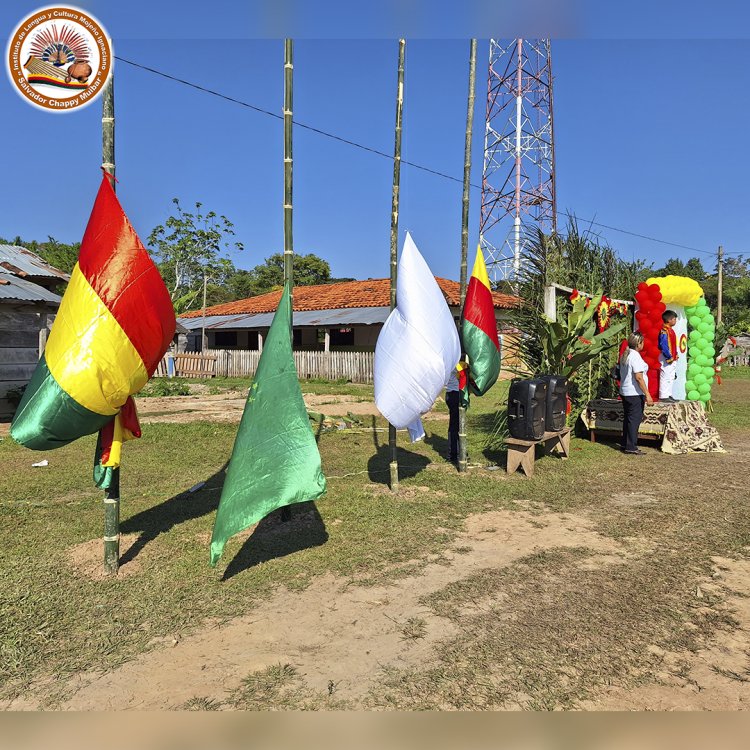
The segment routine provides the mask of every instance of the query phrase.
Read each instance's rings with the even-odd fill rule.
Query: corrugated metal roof
[[[22,247],[18,246],[0,244],[0,265],[7,264],[13,268],[6,268],[10,273],[15,273],[14,269],[18,269],[23,274],[37,277],[54,278],[64,282],[70,279],[69,275],[50,265],[36,254]]]
[[[0,302],[11,302],[34,303],[43,302],[58,307],[61,301],[61,297],[49,291],[38,285],[9,273],[0,270]]]
[[[389,307],[364,307],[295,312],[293,316],[293,327],[312,326],[323,327],[361,325],[372,325],[384,323],[390,312]],[[246,315],[206,316],[205,328],[213,330],[218,329],[224,330],[241,329],[261,329],[270,327],[275,313],[259,313]],[[201,328],[201,318],[180,318],[179,322],[192,331]]]
[[[204,318],[198,317],[200,318],[178,318],[178,322],[184,326],[189,331],[201,329]],[[205,319],[205,325],[207,328],[211,327],[215,324],[239,316],[227,315],[220,316],[212,315],[207,315]]]

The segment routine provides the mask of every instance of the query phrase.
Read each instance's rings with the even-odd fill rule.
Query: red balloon
[[[662,295],[658,289],[658,287],[656,290],[652,292],[651,297],[651,298],[654,303],[659,303],[662,299]]]
[[[640,305],[640,312],[642,312],[645,316],[650,317],[651,317],[652,309],[650,302],[645,302]]]
[[[660,293],[660,287],[658,284],[654,283],[649,286],[649,290],[652,295],[656,293],[656,292]]]
[[[637,288],[638,292],[642,292],[648,289],[648,285],[644,282],[642,282],[638,284]]]
[[[666,306],[665,303],[660,301],[656,306],[655,308],[657,312],[658,312],[660,316],[666,310]]]

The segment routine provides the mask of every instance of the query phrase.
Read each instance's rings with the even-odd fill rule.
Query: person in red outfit
[[[678,357],[677,341],[674,326],[678,320],[675,312],[667,309],[662,316],[663,326],[658,337],[659,357],[661,365],[661,372],[659,380],[659,400],[673,402],[677,400],[671,396],[676,375],[676,364]]]

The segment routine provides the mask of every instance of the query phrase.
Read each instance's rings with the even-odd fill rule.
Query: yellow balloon
[[[693,307],[703,295],[703,290],[696,280],[686,277],[669,275],[665,277],[652,277],[648,279],[646,283],[650,285],[655,284],[659,286],[662,296],[662,301],[666,304],[674,304],[686,307]]]

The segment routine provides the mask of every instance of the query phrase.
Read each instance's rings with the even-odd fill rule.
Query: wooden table
[[[546,432],[540,440],[524,440],[510,437],[506,440],[507,450],[507,474],[513,474],[520,467],[528,478],[534,475],[534,465],[536,457],[536,446],[541,445],[543,454],[555,451],[564,459],[568,459],[570,442],[570,428],[564,428],[563,430]]]

